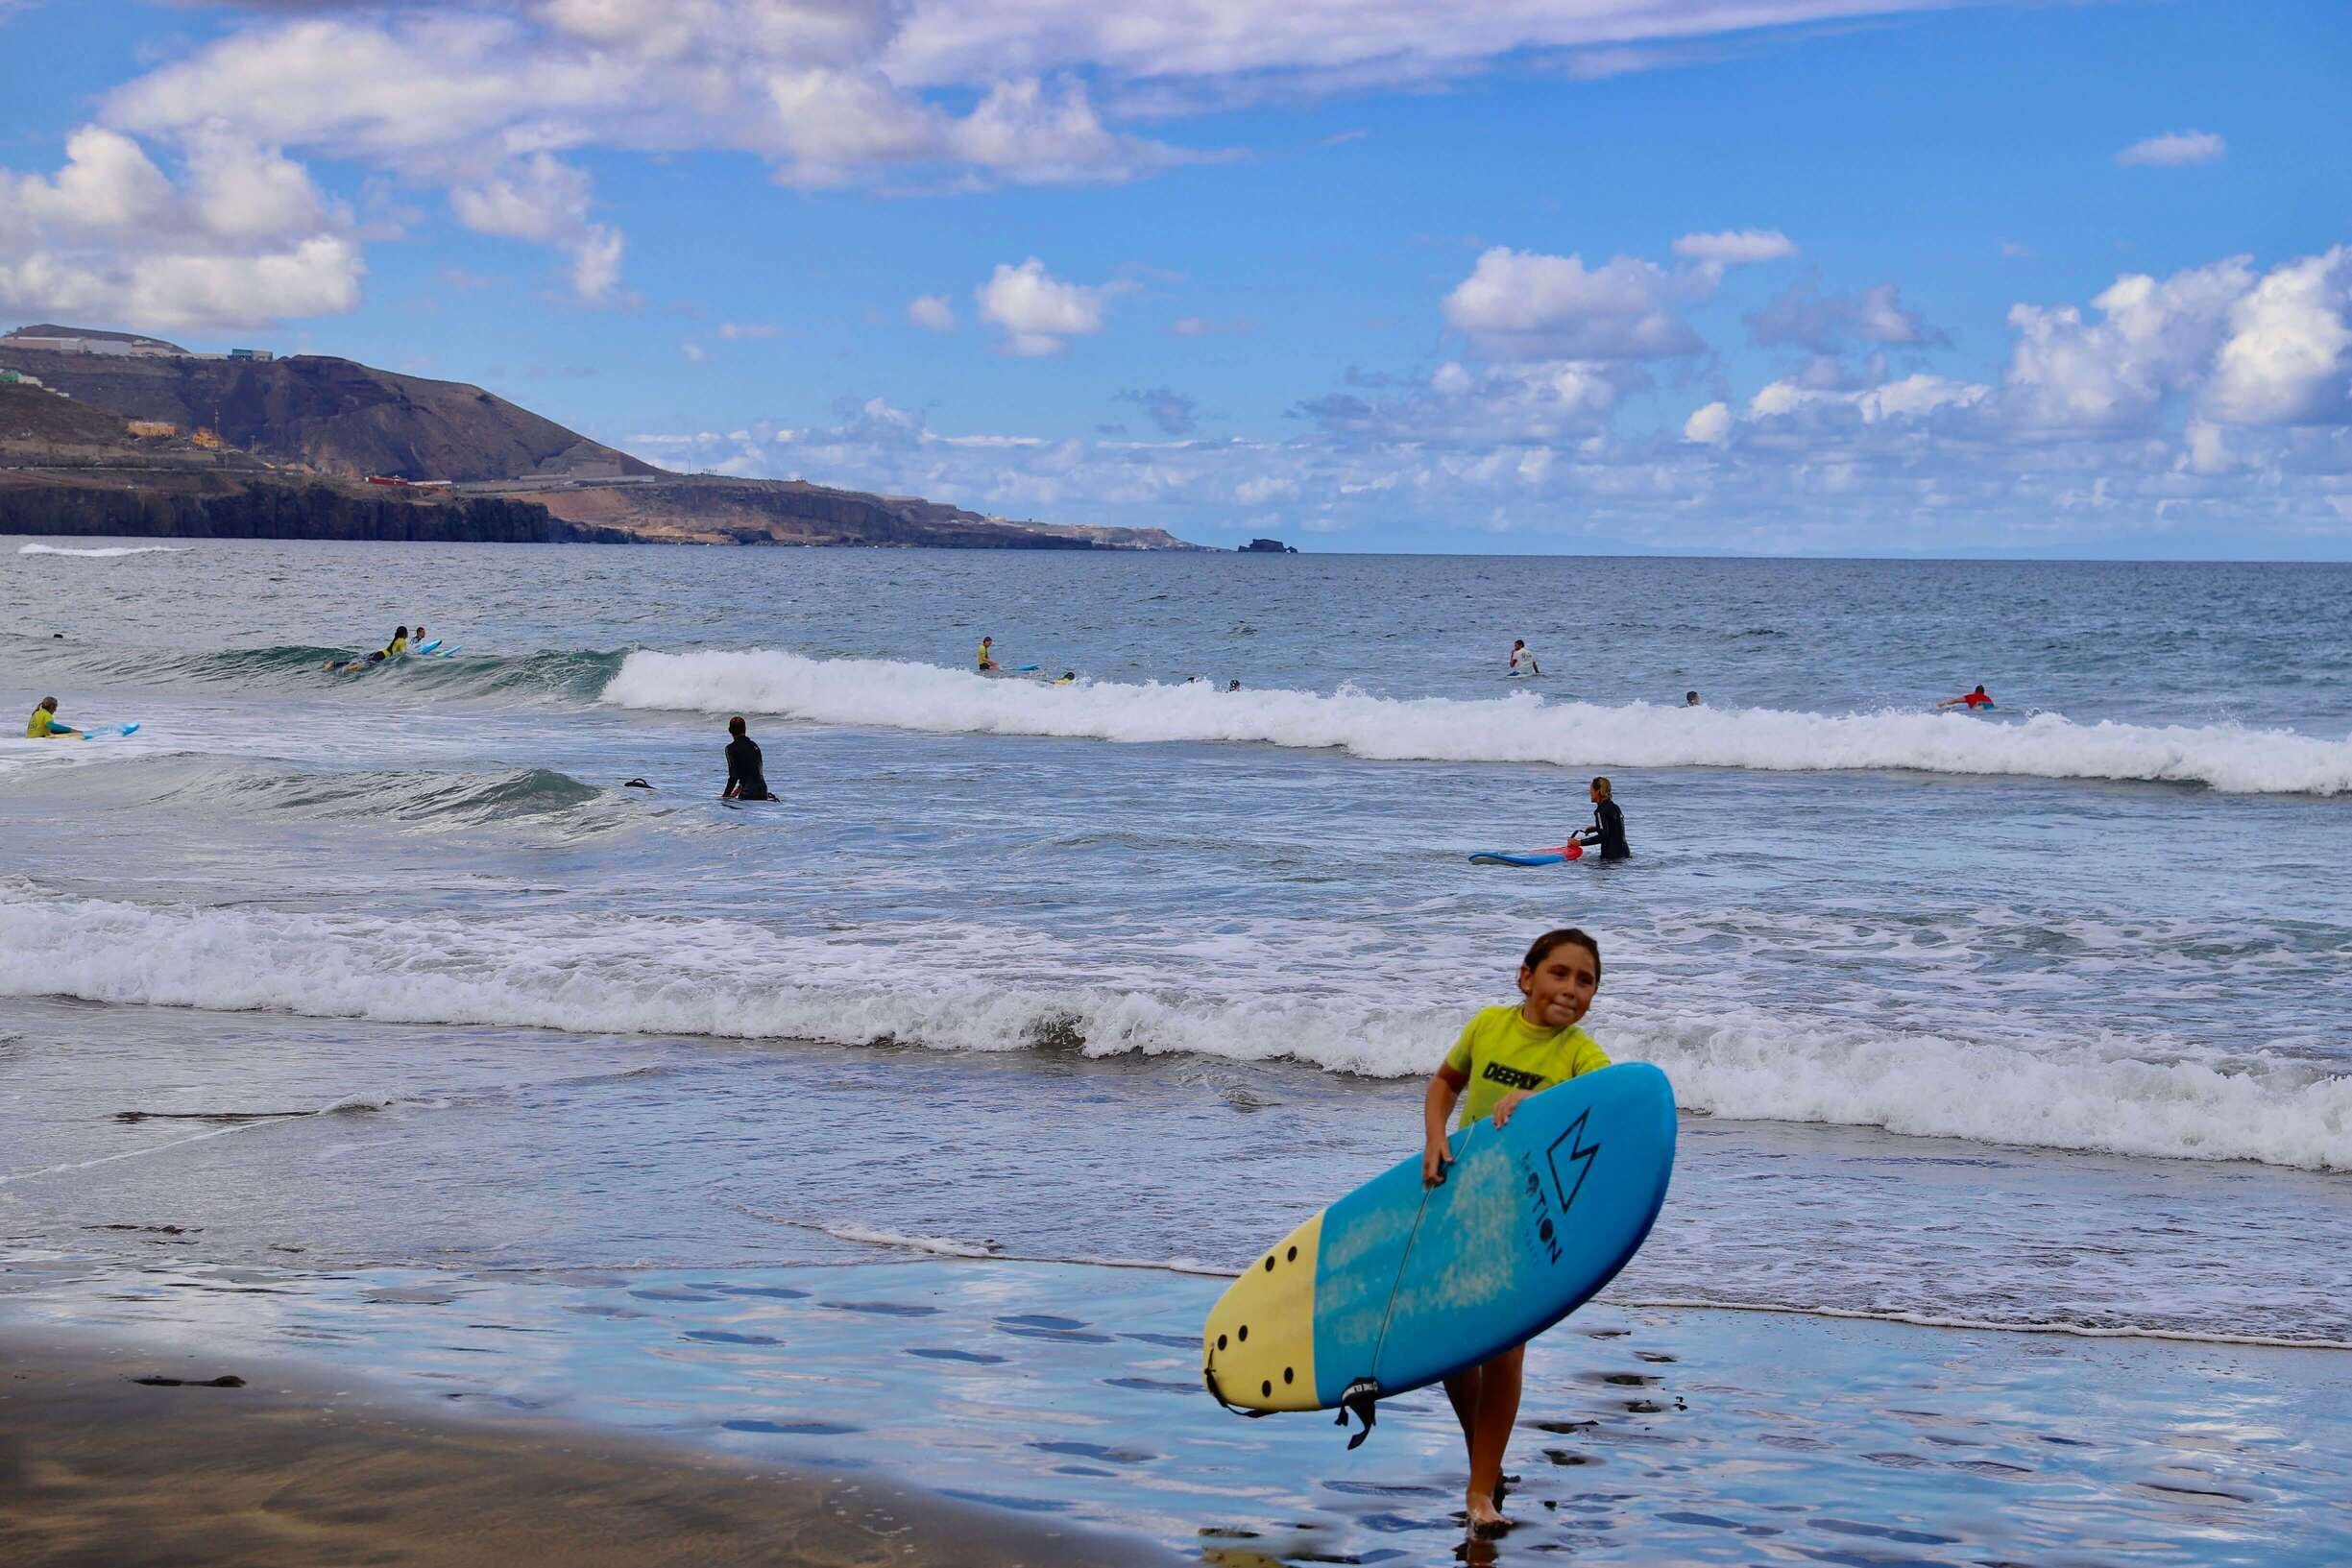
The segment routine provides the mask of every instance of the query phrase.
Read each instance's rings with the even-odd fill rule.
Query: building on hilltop
[[[167,357],[204,360],[267,363],[275,358],[273,350],[241,347],[225,352],[196,352],[166,341],[132,333],[43,324],[19,328],[0,337],[0,346],[24,350],[120,357]]]
[[[42,324],[21,327],[0,338],[0,344],[18,349],[100,355],[151,357],[184,356],[188,351],[171,343],[137,334]]]

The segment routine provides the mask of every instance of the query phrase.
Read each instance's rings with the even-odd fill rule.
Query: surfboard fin
[[[1376,1421],[1376,1401],[1380,1391],[1377,1382],[1370,1377],[1352,1382],[1346,1389],[1339,1404],[1339,1413],[1335,1424],[1345,1428],[1351,1413],[1363,1422],[1362,1430],[1350,1436],[1346,1448],[1351,1451],[1362,1445],[1369,1436]]]

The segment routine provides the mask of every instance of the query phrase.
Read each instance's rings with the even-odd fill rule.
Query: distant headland
[[[156,337],[42,323],[0,335],[0,533],[377,540],[749,544],[1165,551],[1200,549],[1161,530],[1017,521],[938,502],[788,481],[676,474],[588,438],[473,385],[399,374],[336,357],[248,348],[200,354]]]

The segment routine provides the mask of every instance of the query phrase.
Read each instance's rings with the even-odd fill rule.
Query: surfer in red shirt
[[[1936,706],[1939,710],[1963,705],[1973,711],[1978,708],[1991,708],[1996,706],[1994,699],[1988,694],[1983,685],[1979,683],[1972,691],[1937,702]]]

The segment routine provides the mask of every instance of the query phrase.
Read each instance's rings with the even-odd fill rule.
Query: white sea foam
[[[50,545],[36,543],[24,544],[17,553],[21,555],[41,555],[85,558],[116,558],[155,553],[188,553],[190,547],[169,546],[119,546],[82,548]]]
[[[969,1242],[949,1238],[905,1235],[850,1224],[821,1226],[825,1234],[856,1243],[960,1259],[986,1259],[1000,1256],[1001,1249],[992,1242]]]
[[[2124,1339],[2299,1349],[2352,1350],[2352,1340],[2322,1337],[2269,1335],[2126,1323],[2087,1323],[2057,1319],[2002,1319],[1899,1309],[1862,1309],[1704,1297],[1654,1297],[1628,1295],[1610,1289],[1596,1299],[1621,1309],[1753,1313],[1901,1324],[1965,1331],[2033,1334],[2090,1339]],[[851,1224],[829,1224],[819,1228],[837,1239],[887,1249],[913,1251],[950,1259],[1139,1270],[1225,1279],[1250,1266],[1249,1260],[1225,1266],[1191,1258],[1122,1259],[1084,1255],[1057,1256],[1008,1253],[992,1242],[973,1242],[953,1238],[910,1236]]]
[[[1852,1321],[1888,1322],[1954,1330],[2048,1335],[2088,1339],[2131,1339],[2260,1347],[2352,1351],[2352,1340],[2328,1338],[2269,1336],[2203,1329],[2176,1329],[2132,1324],[2082,1324],[2059,1320],[2004,1320],[1897,1310],[1868,1310],[1700,1298],[1628,1299],[1605,1291],[1597,1299],[1616,1307],[1659,1310],[1740,1312],[1819,1317]]]
[[[1345,687],[1331,694],[1273,688],[1226,693],[1208,687],[1097,683],[1070,688],[903,662],[812,659],[781,651],[632,653],[601,694],[606,703],[631,709],[774,714],[820,722],[958,734],[1019,735],[1136,742],[1225,741],[1342,750],[1370,760],[1544,763],[1574,767],[1722,767],[1779,771],[1876,770],[2200,784],[2232,793],[2352,793],[2352,740],[2235,725],[2152,726],[2109,722],[2079,724],[2048,712],[2013,724],[1921,711],[1831,714],[1779,710],[1607,706],[1515,692],[1494,699],[1386,699]]]
[[[908,982],[909,953],[885,933],[803,934],[712,919],[429,918],[390,921],[372,916],[155,906],[47,895],[22,882],[0,884],[0,993],[427,1024],[866,1043],[885,1037],[939,1049],[1081,1049],[1089,1055],[1188,1053],[1242,1061],[1290,1060],[1385,1078],[1419,1075],[1460,1025],[1465,1005],[1369,1007],[1349,996],[1272,990],[1281,978],[1230,974],[1211,992],[1086,978],[1020,980],[927,961],[921,984]],[[2253,1049],[2207,1058],[2191,1043],[1950,1037],[1843,1017],[1796,1025],[1781,1015],[1721,1003],[1679,1013],[1636,1001],[1612,1005],[1606,1040],[1614,1054],[1664,1067],[1685,1110],[1729,1118],[1880,1126],[1899,1133],[2060,1148],[2352,1170],[2352,1080],[2311,1062]]]

